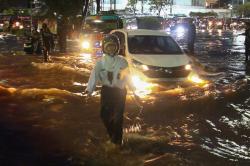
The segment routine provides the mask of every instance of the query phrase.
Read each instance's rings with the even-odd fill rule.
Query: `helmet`
[[[106,35],[105,35],[102,41],[102,47],[103,53],[108,54],[106,55],[113,56],[118,55],[120,47],[120,43],[119,39],[116,35],[110,34]]]

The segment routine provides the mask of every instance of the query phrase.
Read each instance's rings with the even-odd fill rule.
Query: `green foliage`
[[[3,10],[8,9],[11,7],[11,8],[15,7],[19,7],[20,5],[24,7],[26,7],[22,5],[24,4],[25,5],[24,1],[23,3],[24,0],[0,0],[0,14]],[[26,1],[27,3],[27,7],[28,5],[28,1]]]
[[[198,12],[190,12],[189,16],[190,14],[190,17],[205,17],[212,16],[216,17],[217,15],[217,13],[213,12],[204,12],[206,13]]]
[[[135,14],[136,11],[136,5],[138,1],[139,0],[128,0],[128,2],[127,6],[131,8]]]
[[[29,9],[25,9],[11,8],[7,8],[9,9],[4,9],[2,13],[6,15],[30,15],[30,10]]]
[[[5,9],[4,11],[3,9],[3,14],[8,15],[15,15],[15,11],[12,9]]]
[[[83,0],[56,0],[58,1],[52,0],[43,0],[49,8],[49,15],[53,15],[55,11],[58,14],[60,14],[67,17],[72,16],[77,16],[75,15],[80,14],[83,6]]]
[[[150,0],[149,3],[150,7],[151,5],[150,10],[155,10],[159,13],[157,14],[160,15],[161,11],[167,6],[171,4],[172,0]]]
[[[143,29],[159,30],[162,29],[161,22],[159,18],[157,17],[142,17],[137,19],[138,23],[138,28]]]
[[[240,5],[236,10],[239,15],[244,15],[244,17],[250,17],[250,2],[246,3],[244,5]]]

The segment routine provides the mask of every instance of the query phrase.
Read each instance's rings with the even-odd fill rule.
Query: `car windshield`
[[[182,52],[179,46],[178,45],[171,37],[167,36],[152,36],[146,35],[144,36],[140,35],[137,35],[133,36],[129,36],[128,39],[128,48],[130,53],[135,54],[182,54]]]
[[[117,20],[87,20],[85,24],[84,23],[83,31],[88,33],[95,32],[100,32],[109,33],[111,30],[116,29],[117,29],[118,24]]]

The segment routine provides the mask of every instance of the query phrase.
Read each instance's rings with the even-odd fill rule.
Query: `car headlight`
[[[222,25],[222,22],[217,22],[218,27],[219,26]]]
[[[143,80],[143,79],[136,75],[133,75],[132,78],[132,80],[131,80],[133,84],[134,88],[135,86],[135,91],[136,95],[141,96],[139,97],[144,97],[152,92],[152,88],[157,85],[155,85],[151,83],[149,83]]]
[[[146,65],[141,65],[142,69],[145,71],[149,70],[148,66]]]
[[[138,68],[144,71],[148,71],[149,69],[149,67],[147,65],[143,64],[142,63],[137,61],[133,59],[132,61],[134,66],[137,68]]]
[[[20,22],[16,22],[15,25],[16,27],[20,26]]]
[[[33,46],[30,44],[26,44],[25,42],[24,47],[27,48],[31,48]]]
[[[178,34],[184,33],[185,31],[184,27],[181,26],[177,28],[176,31]]]
[[[186,64],[188,65],[185,65],[185,70],[192,70],[192,66],[190,64]]]
[[[84,41],[81,43],[81,47],[84,49],[89,49],[90,47],[90,42],[88,41]]]
[[[194,73],[192,73],[188,76],[188,80],[193,83],[197,84],[201,84],[199,85],[204,84],[208,82],[204,80],[199,77],[200,76]]]
[[[182,26],[178,26],[176,29],[176,34],[177,38],[179,38],[184,37],[185,33],[185,28]]]
[[[165,29],[168,33],[169,32],[171,31],[171,28],[169,27]]]

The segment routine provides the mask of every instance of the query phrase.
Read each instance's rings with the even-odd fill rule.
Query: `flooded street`
[[[244,60],[244,36],[240,35],[241,31],[217,31],[215,32],[198,32],[196,41],[194,58],[199,62],[200,76],[208,81],[207,85],[200,86],[176,87],[171,89],[166,85],[157,89],[147,96],[143,96],[143,108],[139,108],[130,94],[127,98],[126,109],[124,121],[124,147],[121,151],[113,147],[108,141],[108,137],[99,115],[99,88],[91,99],[87,99],[84,93],[89,75],[95,61],[91,56],[79,53],[76,42],[71,41],[71,47],[73,51],[67,54],[58,54],[52,55],[50,63],[43,63],[43,56],[31,55],[25,55],[15,47],[15,52],[9,52],[10,45],[0,40],[0,126],[0,165],[23,165],[27,166],[40,165],[51,165],[56,166],[67,165],[71,166],[88,165],[116,165],[132,166],[147,165],[151,166],[176,165],[250,165],[250,82],[249,73],[245,70],[247,66]]]

